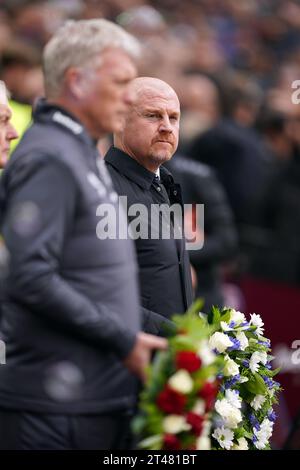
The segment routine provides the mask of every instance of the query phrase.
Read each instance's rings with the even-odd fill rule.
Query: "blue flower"
[[[275,413],[273,409],[271,409],[268,414],[268,419],[273,422],[275,422],[277,418],[277,414]]]
[[[229,327],[233,329],[235,327],[236,323],[233,321],[232,320],[229,324]]]
[[[269,362],[264,366],[269,370],[273,369],[272,368],[272,366],[270,362]]]
[[[273,388],[274,385],[273,380],[266,376],[262,376],[263,379],[265,383],[269,388]]]
[[[229,337],[231,341],[233,344],[232,346],[228,348],[228,351],[239,350],[241,346],[240,341],[238,339],[231,337]]]
[[[270,347],[270,340],[264,340],[266,341],[258,340],[257,343],[264,346],[269,347]]]
[[[249,361],[247,360],[243,360],[242,363],[243,366],[247,368],[249,367]]]
[[[260,430],[260,426],[259,422],[256,417],[252,412],[249,416],[249,419],[252,426],[253,427],[258,431]]]
[[[276,386],[280,387],[280,383],[276,381],[273,380],[272,382],[272,386],[274,387],[278,387]]]
[[[228,389],[230,388],[240,381],[240,376],[239,374],[234,376],[230,379],[228,379],[225,383],[225,388]]]

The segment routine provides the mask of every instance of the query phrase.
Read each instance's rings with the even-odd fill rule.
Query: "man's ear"
[[[65,76],[65,81],[67,88],[73,96],[77,99],[81,99],[86,95],[87,89],[87,78],[83,71],[80,69],[73,67],[71,67],[66,71]]]

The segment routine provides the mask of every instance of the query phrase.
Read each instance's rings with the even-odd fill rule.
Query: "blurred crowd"
[[[278,281],[297,286],[300,281],[300,106],[292,102],[293,82],[300,78],[300,2],[295,0],[67,0],[30,1],[26,0],[1,0],[0,5],[0,79],[4,80],[10,92],[15,125],[21,134],[30,121],[31,109],[37,97],[44,94],[41,67],[41,52],[44,45],[61,24],[68,19],[103,17],[116,22],[140,39],[145,48],[139,66],[139,75],[158,77],[168,82],[178,93],[182,106],[180,155],[173,158],[184,159],[177,166],[177,172],[185,174],[188,188],[199,185],[199,192],[186,193],[186,201],[196,203],[207,202],[205,216],[208,222],[204,235],[206,242],[199,261],[200,291],[208,278],[213,280],[208,288],[214,294],[222,280],[248,273],[256,277]]]

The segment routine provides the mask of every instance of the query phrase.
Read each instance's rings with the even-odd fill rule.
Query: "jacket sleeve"
[[[171,335],[176,332],[176,326],[174,322],[163,316],[157,313],[142,307],[142,330],[149,334],[165,337]]]
[[[96,305],[66,282],[60,275],[59,267],[65,241],[71,231],[76,208],[76,199],[79,195],[79,190],[70,169],[57,159],[49,158],[44,154],[26,161],[26,157],[19,165],[20,160],[10,167],[9,178],[6,174],[6,204],[2,226],[2,231],[10,257],[10,266],[6,292],[11,299],[27,308],[32,312],[46,318],[54,327],[63,329],[65,334],[73,335],[86,342],[100,348],[106,347],[112,350],[121,358],[126,357],[135,343],[136,335],[122,324],[121,318],[106,309],[105,303]]]

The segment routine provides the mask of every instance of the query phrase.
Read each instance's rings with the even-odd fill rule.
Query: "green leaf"
[[[247,432],[242,428],[238,428],[234,430],[234,435],[236,439],[238,439],[245,436],[245,432]]]
[[[218,308],[215,306],[213,306],[210,311],[207,318],[208,318],[208,323],[212,325],[218,325],[221,319],[221,314],[219,308]]]
[[[264,395],[266,392],[267,388],[263,380],[258,373],[254,373],[252,377],[249,378],[249,381],[244,384],[246,389],[251,393]]]
[[[245,430],[244,433],[244,437],[249,438],[247,439],[252,439],[253,437],[253,433],[251,433]]]
[[[134,418],[131,423],[131,428],[134,434],[141,434],[144,428],[146,423],[146,419],[145,415],[140,414]]]
[[[273,377],[279,373],[281,369],[281,367],[279,367],[273,370],[269,370],[269,376],[272,377]]]
[[[193,303],[188,310],[187,309],[186,315],[190,315],[194,316],[195,315],[198,317],[204,304],[204,299],[202,298],[197,298]]]
[[[227,323],[231,322],[230,321],[231,313],[231,309],[226,309],[222,312],[221,317],[221,321],[223,321]]]

